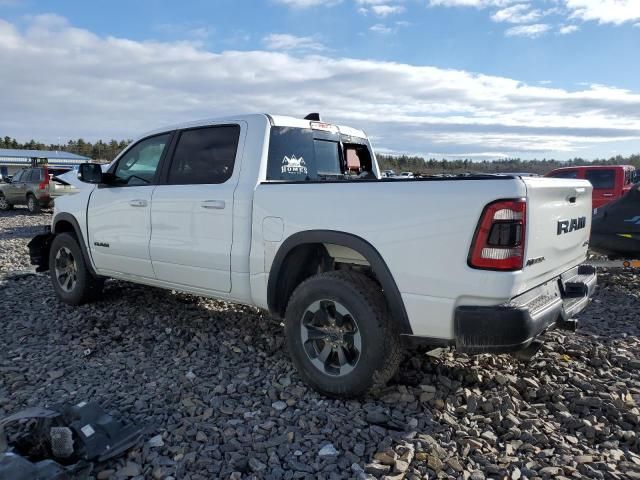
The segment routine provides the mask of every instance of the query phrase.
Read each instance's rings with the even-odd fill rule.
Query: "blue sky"
[[[173,2],[151,0],[95,2],[73,1],[0,0],[0,62],[13,67],[14,73],[0,77],[0,107],[15,114],[0,118],[0,134],[53,142],[59,137],[130,137],[164,123],[255,110],[297,115],[319,109],[329,120],[366,128],[380,151],[438,156],[484,158],[498,156],[585,158],[640,152],[640,0],[232,0]]]

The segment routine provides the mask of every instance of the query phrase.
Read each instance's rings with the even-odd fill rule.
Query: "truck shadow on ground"
[[[18,227],[4,228],[0,228],[0,238],[25,238],[30,239],[35,236],[39,234],[44,232],[44,226],[16,226]]]

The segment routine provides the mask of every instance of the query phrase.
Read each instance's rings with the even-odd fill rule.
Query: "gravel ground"
[[[95,400],[124,419],[149,426],[144,443],[119,458],[95,467],[96,478],[164,478],[189,479],[230,478],[497,478],[640,478],[640,353],[638,305],[640,277],[629,273],[607,273],[600,276],[600,290],[588,310],[581,316],[577,334],[549,333],[542,351],[527,365],[506,356],[465,356],[445,351],[409,357],[387,389],[356,401],[327,400],[306,387],[294,372],[283,346],[281,327],[256,309],[115,281],[108,281],[103,301],[76,308],[57,303],[47,276],[13,274],[29,267],[25,243],[51,218],[49,213],[33,216],[21,208],[0,216],[0,415],[29,406]]]

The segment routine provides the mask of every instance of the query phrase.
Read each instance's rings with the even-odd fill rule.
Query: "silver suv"
[[[26,205],[30,213],[37,213],[43,208],[52,207],[55,197],[74,191],[72,187],[50,180],[54,173],[63,173],[54,171],[45,167],[36,167],[34,168],[26,168],[17,172],[9,182],[0,184],[0,210],[8,210],[12,209],[14,205]]]

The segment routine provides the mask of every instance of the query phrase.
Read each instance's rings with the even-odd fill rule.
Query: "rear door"
[[[48,181],[45,184],[45,177],[46,173],[44,168],[33,168],[30,173],[28,178],[26,181],[26,194],[31,193],[35,195],[37,199],[44,202],[48,201],[49,192],[48,191],[49,188]]]
[[[181,131],[177,139],[175,149],[167,171],[165,180],[153,193],[151,214],[152,230],[150,253],[157,279],[176,284],[225,293],[231,292],[231,253],[233,234],[234,191],[238,183],[246,125],[242,122],[238,124],[215,125]]]
[[[551,278],[584,261],[588,246],[591,224],[592,187],[586,180],[562,180],[539,177],[523,177],[527,191],[527,211],[525,265],[522,274],[524,282],[522,292]]]
[[[585,179],[589,181],[593,187],[593,208],[599,208],[617,197],[616,192],[616,169],[612,168],[598,168],[596,169],[585,169]]]

